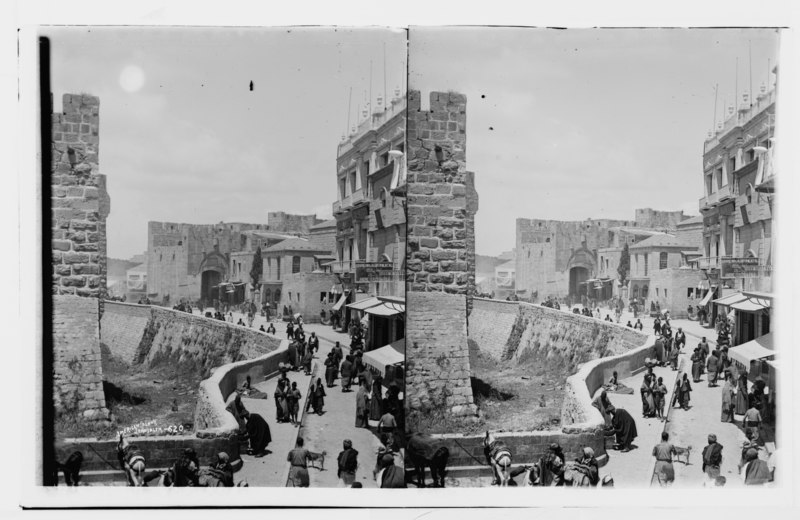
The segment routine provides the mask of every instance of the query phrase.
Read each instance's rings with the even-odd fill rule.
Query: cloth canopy
[[[405,337],[381,348],[367,352],[363,356],[364,363],[379,371],[385,376],[386,374],[386,367],[405,362]]]
[[[730,306],[735,303],[741,302],[747,298],[737,291],[737,293],[731,294],[727,296],[713,300],[713,303],[718,304],[716,305]]]
[[[340,310],[346,300],[347,296],[346,294],[343,294],[337,302],[333,307],[334,308],[331,309],[336,311]]]
[[[754,312],[770,308],[770,304],[769,300],[767,300],[756,298],[748,298],[740,302],[731,305],[732,308],[737,310],[749,312]]]
[[[357,302],[356,303],[348,304],[347,307],[351,309],[358,310],[364,310],[370,307],[376,306],[381,304],[381,300],[375,297],[371,297]]]
[[[707,305],[711,299],[715,290],[716,286],[713,286],[706,294],[703,298],[699,304],[700,307],[703,307]]]
[[[729,349],[729,356],[734,360],[748,367],[750,366],[750,362],[755,360],[767,358],[775,355],[775,351],[772,350],[773,344],[773,336],[771,332],[760,337],[735,347]]]
[[[387,302],[382,302],[378,305],[364,309],[364,312],[374,315],[387,317],[405,313],[405,305],[397,303]]]

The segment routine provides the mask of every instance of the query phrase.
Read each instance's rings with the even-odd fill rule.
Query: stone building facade
[[[408,97],[408,150],[407,215],[409,227],[407,257],[407,298],[409,313],[407,323],[407,408],[409,413],[450,413],[456,415],[471,415],[477,412],[472,393],[467,338],[467,320],[475,284],[474,235],[474,217],[478,204],[473,173],[466,170],[466,99],[464,95],[452,92],[430,92],[430,111],[421,111],[421,95],[419,91],[410,91]]]
[[[607,219],[576,221],[559,221],[536,219],[516,219],[516,292],[522,298],[538,302],[549,296],[578,298],[583,295],[597,299],[605,299],[622,295],[618,285],[616,269],[625,243],[632,244],[654,235],[673,231],[677,223],[687,218],[682,211],[662,211],[647,208],[636,210],[634,221],[611,220]],[[595,280],[602,282],[602,286],[595,291],[595,285],[586,283]]]
[[[103,392],[99,324],[103,309],[102,300],[106,292],[107,259],[106,250],[106,219],[110,211],[110,200],[106,191],[106,180],[99,170],[99,98],[90,95],[64,94],[63,99],[63,113],[52,114],[51,183],[52,234],[53,352],[53,395],[56,413],[78,413],[85,420],[107,420],[109,416]]]
[[[725,121],[718,123],[716,132],[710,133],[704,144],[703,166],[704,196],[698,201],[703,220],[703,256],[696,262],[706,281],[712,300],[733,297],[727,304],[711,304],[707,310],[712,321],[718,316],[735,317],[733,343],[738,344],[769,333],[772,308],[774,242],[773,228],[775,184],[774,145],[777,91],[763,86],[756,99],[751,99],[749,93],[744,94],[738,107],[728,107]]]
[[[335,261],[330,263],[330,269],[338,278],[346,297],[345,303],[352,303],[361,299],[356,293],[402,297],[405,293],[404,278],[406,227],[404,201],[398,190],[404,170],[406,115],[406,98],[397,90],[391,102],[371,113],[365,109],[363,117],[340,142],[337,148],[336,181],[337,199],[331,207],[336,223]],[[351,316],[345,312],[343,321],[346,326]]]
[[[148,222],[147,272],[148,296],[152,301],[167,304],[173,304],[184,298],[194,302],[203,299],[209,306],[217,296],[214,287],[231,280],[230,254],[248,250],[252,255],[257,247],[265,248],[288,238],[307,235],[309,228],[320,221],[313,215],[288,215],[282,212],[269,213],[270,218],[274,218],[280,231],[274,230],[272,220],[266,224],[224,223],[204,225],[164,222]]]

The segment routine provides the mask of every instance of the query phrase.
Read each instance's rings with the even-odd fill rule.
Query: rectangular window
[[[644,276],[648,276],[648,254],[645,254],[644,257]]]
[[[657,288],[656,289],[656,295],[657,299],[659,295],[659,290],[661,289]]]
[[[664,292],[664,297],[666,300],[667,296],[667,290],[665,287]]]
[[[667,268],[668,260],[668,253],[664,252],[661,252],[659,256],[659,269],[665,269]]]
[[[691,298],[690,299],[694,298],[694,288],[688,288],[687,293],[687,298]]]
[[[301,269],[301,257],[299,256],[294,256],[292,259],[292,273],[299,273]]]

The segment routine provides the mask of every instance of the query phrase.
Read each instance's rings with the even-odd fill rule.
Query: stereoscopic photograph
[[[775,190],[781,127],[781,29],[578,29],[490,27],[207,27],[41,26],[36,31],[41,123],[43,287],[41,486],[73,487],[185,487],[438,488],[577,487],[638,489],[761,488],[782,485],[781,346],[775,345],[776,255]]]
[[[782,440],[776,437],[780,351],[774,340],[774,215],[780,65],[777,60],[780,31],[768,29],[575,29],[411,27],[409,34],[407,328],[407,468],[414,486],[457,487],[497,486],[656,487],[773,486]]]
[[[45,409],[44,484],[53,486],[290,487],[404,487],[404,414],[406,33],[404,29],[293,28],[47,27],[39,30],[43,109],[43,191],[53,259],[43,275],[52,279],[52,299],[44,316],[52,316],[52,344],[46,344],[46,401],[52,395],[51,410]]]

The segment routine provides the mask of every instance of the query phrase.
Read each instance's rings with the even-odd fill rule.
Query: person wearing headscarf
[[[737,384],[735,402],[735,413],[739,415],[744,415],[749,407],[747,386],[748,380],[746,371],[742,370],[739,374]]]
[[[671,349],[668,357],[668,361],[672,371],[677,371],[678,367],[680,351],[678,347],[676,346]]]
[[[224,452],[220,452],[217,456],[217,461],[206,470],[207,474],[222,484],[222,487],[234,487],[233,468],[230,463],[228,454]]]
[[[305,352],[302,360],[302,364],[304,371],[305,375],[311,375],[311,368],[313,357],[313,355],[310,347],[305,350]]]
[[[595,457],[594,450],[589,446],[583,448],[581,457],[575,460],[576,464],[575,469],[579,471],[588,477],[592,486],[596,486],[599,481],[599,465]]]
[[[185,448],[181,456],[175,462],[172,467],[174,475],[173,487],[194,487],[198,485],[199,472],[200,466],[198,456],[193,448]]]
[[[314,352],[318,351],[319,349],[319,340],[315,333],[316,332],[311,331],[310,337],[308,341],[308,350],[310,350],[313,357]]]
[[[702,341],[698,345],[698,349],[701,356],[701,375],[704,373],[706,360],[709,355],[710,351],[709,345],[706,337],[702,337]]]
[[[627,452],[631,450],[631,445],[633,441],[638,435],[635,421],[627,411],[621,408],[615,408],[612,406],[609,411],[612,415],[612,423],[611,427],[616,437],[616,447],[623,452]]]
[[[394,463],[394,456],[390,453],[384,453],[379,460],[380,470],[376,475],[376,482],[379,488],[398,488],[407,488],[405,477],[405,468],[398,466]]]
[[[669,435],[666,431],[661,434],[662,441],[653,448],[652,454],[656,459],[656,463],[654,473],[657,475],[660,485],[664,486],[673,484],[675,478],[674,469],[672,462],[672,457],[676,452],[675,448],[669,441]]]
[[[708,434],[708,444],[703,448],[702,457],[703,462],[702,467],[702,471],[707,475],[708,479],[713,481],[720,476],[720,468],[722,460],[722,452],[723,446],[717,442],[717,438],[715,434]]]
[[[745,485],[763,485],[771,480],[771,472],[767,463],[759,458],[757,450],[753,448],[746,450],[745,459],[745,463],[741,471],[741,477]]]
[[[334,381],[336,378],[337,367],[338,367],[335,356],[333,351],[330,351],[324,363],[326,368],[325,372],[326,384],[328,388],[334,387]]]
[[[361,381],[356,398],[356,411],[355,426],[358,428],[368,428],[369,408],[369,393],[366,381]]]
[[[240,434],[246,432],[246,426],[245,419],[249,413],[242,402],[241,393],[236,392],[234,399],[226,406],[226,410],[232,414],[239,425]]]
[[[724,371],[724,384],[722,390],[721,417],[721,422],[727,422],[734,423],[735,400],[735,394],[734,387],[731,380],[731,375],[729,371]]]
[[[288,421],[288,410],[286,398],[286,385],[284,380],[279,380],[274,395],[276,410],[276,421],[280,423]]]
[[[294,339],[294,326],[292,321],[290,320],[287,324],[286,330],[287,338],[287,339],[292,340]]]
[[[266,421],[261,415],[254,413],[249,413],[246,419],[246,424],[249,442],[248,453],[260,457],[264,455],[266,450],[266,446],[271,442],[271,431]]]
[[[665,340],[664,336],[659,336],[656,340],[654,344],[653,351],[653,356],[659,366],[664,362],[665,344]]]
[[[539,485],[544,486],[559,486],[563,485],[564,466],[566,461],[563,451],[558,443],[552,443],[548,448],[547,453],[540,460],[539,464],[541,472],[539,479]]]
[[[358,466],[358,451],[353,448],[351,440],[345,439],[343,442],[343,449],[339,454],[337,458],[338,466],[338,471],[337,476],[342,483],[343,487],[350,487],[356,478],[356,473]]]
[[[674,348],[678,350],[682,349],[686,342],[686,336],[681,327],[679,327],[675,335],[674,342]]]
[[[596,408],[600,413],[603,418],[606,427],[610,426],[611,421],[611,417],[606,410],[612,405],[607,395],[607,391],[603,388],[595,397],[592,402],[592,406]]]

